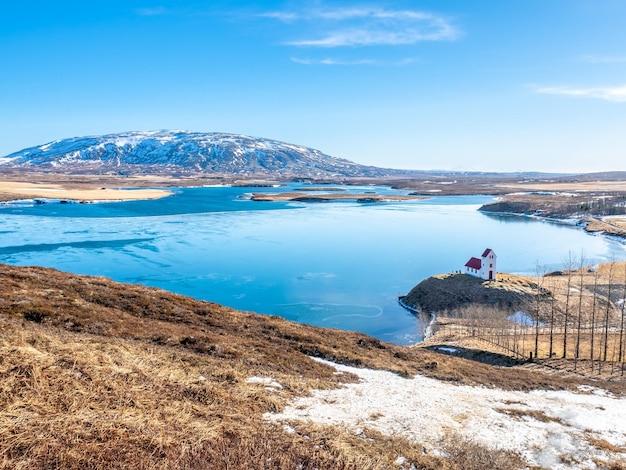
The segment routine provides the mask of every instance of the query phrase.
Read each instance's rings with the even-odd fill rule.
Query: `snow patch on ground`
[[[523,325],[533,325],[534,323],[534,319],[524,312],[520,311],[517,311],[517,312],[505,318],[508,320],[508,321]]]
[[[388,435],[400,436],[422,444],[430,452],[440,452],[440,440],[447,435],[457,435],[474,440],[487,446],[518,451],[530,464],[552,469],[597,468],[592,459],[615,460],[626,458],[626,453],[613,454],[595,447],[589,442],[590,438],[600,439],[626,450],[626,399],[617,398],[592,387],[580,387],[581,394],[565,391],[507,391],[474,386],[456,385],[423,376],[407,379],[390,372],[362,369],[321,361],[341,372],[349,372],[361,378],[359,383],[345,384],[343,388],[334,390],[315,390],[312,396],[299,398],[279,414],[267,413],[265,418],[284,423],[294,420],[300,420],[329,425],[344,424],[355,430],[368,427]]]

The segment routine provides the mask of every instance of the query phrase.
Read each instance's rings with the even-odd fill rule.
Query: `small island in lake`
[[[283,193],[253,193],[249,198],[254,201],[289,202],[322,202],[345,201],[353,201],[365,203],[402,201],[419,200],[424,199],[424,196],[401,195],[384,195],[373,193],[348,193],[338,192],[331,194],[324,193],[303,195],[302,193],[292,192],[287,192]]]

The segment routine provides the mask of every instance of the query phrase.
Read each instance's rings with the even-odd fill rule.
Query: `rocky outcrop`
[[[423,312],[441,312],[450,311],[470,305],[481,305],[493,307],[505,307],[513,309],[520,309],[532,302],[536,291],[536,284],[523,277],[498,272],[498,281],[486,281],[469,275],[455,273],[429,277],[418,284],[405,296],[401,298],[402,302],[412,309],[416,309]]]

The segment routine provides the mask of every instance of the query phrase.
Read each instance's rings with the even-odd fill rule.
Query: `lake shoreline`
[[[46,202],[116,202],[158,199],[172,195],[172,191],[160,189],[144,188],[112,188],[93,185],[89,187],[66,186],[62,184],[45,184],[7,181],[0,181],[0,203],[6,203],[39,200]]]
[[[486,215],[497,217],[517,217],[555,224],[570,226],[582,229],[588,234],[594,236],[601,236],[626,245],[626,228],[617,227],[606,220],[616,216],[604,216],[591,218],[587,217],[580,217],[562,218],[543,216],[539,214],[527,214],[508,211],[485,211],[480,208],[479,211]],[[606,230],[607,227],[617,229],[614,231]]]
[[[53,180],[44,178],[44,182],[31,183],[12,178],[0,180],[0,205],[31,203],[39,204],[110,203],[159,199],[173,195],[175,189],[187,187],[269,187],[276,188],[287,184],[283,182],[264,180],[239,180],[221,177],[197,178],[166,178],[154,176],[132,177],[133,178],[111,176],[106,179],[107,186],[103,186],[96,180],[88,176],[83,176],[82,180],[75,175],[57,175]],[[552,216],[531,204],[531,210],[521,212],[510,209],[510,202],[506,195],[498,198],[497,202],[483,205],[478,209],[482,214],[499,217],[518,217],[581,228],[589,235],[600,236],[626,245],[626,218],[622,227],[606,220],[615,216],[603,215],[592,217],[581,217],[577,214],[566,214],[558,217]],[[407,195],[383,195],[369,193],[343,193],[341,188],[330,186],[325,188],[324,184],[316,186],[297,188],[293,192],[275,193],[251,193],[247,198],[256,202],[302,202],[307,203],[344,202],[372,203],[415,201],[432,198],[434,194],[411,193]],[[384,186],[386,181],[378,181],[377,186]],[[448,192],[441,192],[436,196],[446,196]],[[113,182],[119,187],[110,187]],[[498,191],[494,191],[493,197],[497,196]],[[472,195],[470,191],[465,195]]]
[[[354,201],[362,203],[389,202],[415,201],[425,199],[425,196],[395,195],[382,195],[370,193],[332,193],[308,194],[304,195],[296,192],[286,192],[284,193],[254,193],[248,197],[253,201],[262,202],[321,202]],[[310,191],[319,191],[317,188]]]
[[[600,237],[588,237],[578,230],[546,224],[523,223],[510,219],[506,224],[480,214],[476,209],[493,198],[486,196],[433,197],[410,203],[358,204],[353,202],[320,204],[259,203],[245,198],[252,190],[247,187],[192,187],[174,189],[175,197],[124,204],[23,204],[2,207],[3,243],[0,247],[0,262],[16,265],[41,265],[72,272],[106,276],[120,281],[154,286],[239,309],[276,315],[310,324],[362,332],[400,345],[419,342],[430,319],[429,315],[420,322],[398,305],[398,295],[407,292],[414,283],[434,273],[459,268],[476,249],[476,244],[495,243],[505,253],[510,269],[520,272],[531,271],[528,253],[510,239],[521,237],[537,249],[531,255],[554,266],[568,247],[576,251],[582,246],[594,259],[603,260],[607,251],[615,249],[623,259],[623,247],[613,242],[613,249]],[[406,193],[387,187],[344,187],[343,194],[374,191],[383,196]],[[455,237],[470,225],[490,234],[489,240],[466,236],[461,242]],[[301,182],[288,184],[282,191],[295,192]],[[198,253],[205,253],[209,263],[200,261]],[[257,192],[280,192],[269,188]],[[47,230],[39,229],[44,220]]]

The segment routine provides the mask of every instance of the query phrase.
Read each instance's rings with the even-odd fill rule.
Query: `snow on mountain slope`
[[[334,158],[314,149],[267,139],[224,133],[203,133],[163,130],[146,132],[129,132],[100,136],[77,137],[54,141],[43,145],[22,150],[0,159],[0,166],[29,168],[62,173],[104,172],[141,173],[200,173],[249,176],[254,175],[314,177],[343,176],[366,176],[377,177],[401,174],[405,172],[360,165],[344,159]]]

